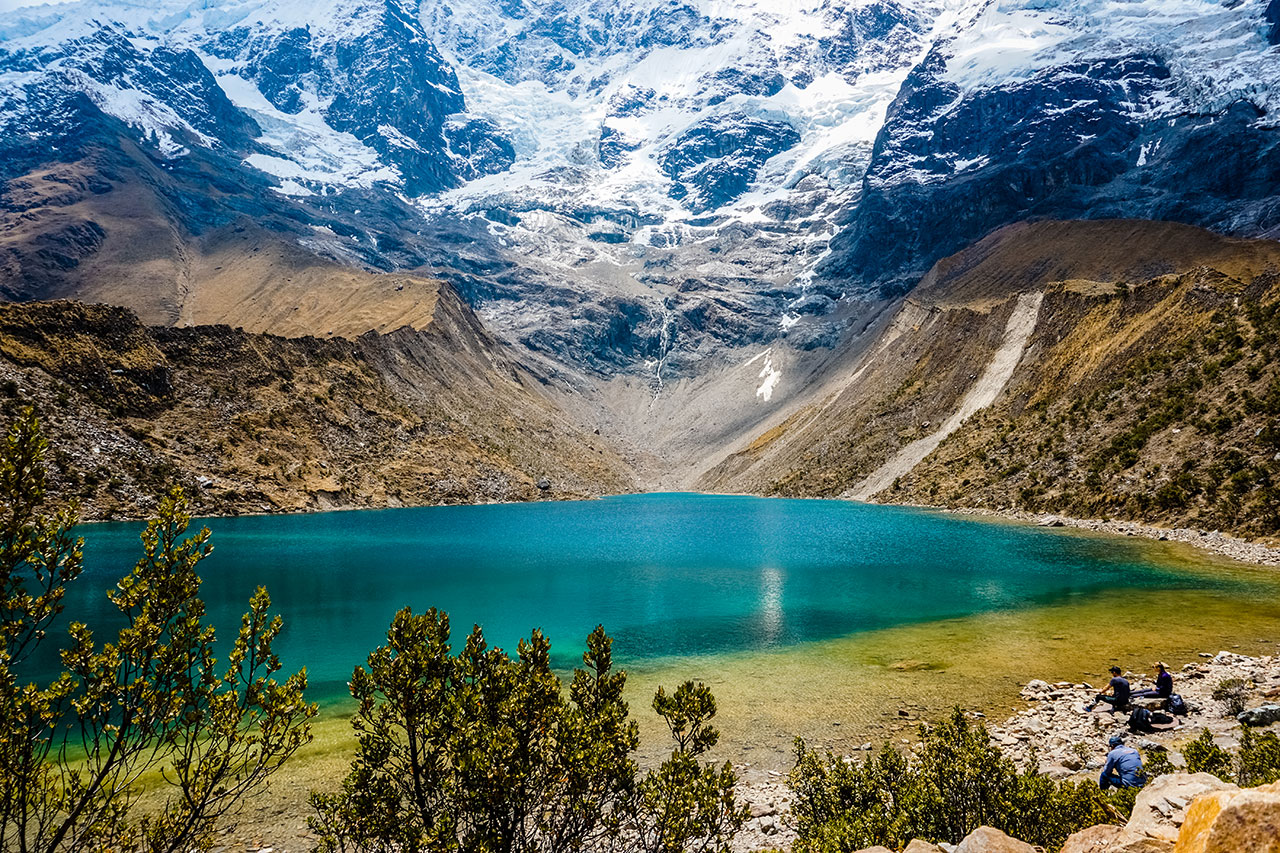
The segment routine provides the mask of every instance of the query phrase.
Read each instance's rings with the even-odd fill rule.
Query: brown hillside
[[[355,337],[369,330],[423,329],[431,320],[438,282],[427,275],[378,273],[324,259],[300,243],[323,247],[332,235],[298,221],[280,221],[266,208],[251,216],[220,212],[213,223],[200,221],[209,211],[183,209],[182,204],[209,205],[209,200],[192,197],[183,181],[149,158],[127,139],[121,139],[118,153],[97,150],[74,162],[50,164],[0,185],[0,298],[12,301],[67,299],[128,307],[150,325],[207,325],[221,323],[274,334]],[[219,199],[218,178],[187,175],[185,181],[200,180],[202,192]],[[226,189],[271,200],[269,187],[230,187]],[[215,167],[193,161],[192,169]],[[198,229],[182,224],[194,220]]]
[[[1086,517],[1121,517],[1228,530],[1255,537],[1280,533],[1280,442],[1280,244],[1269,241],[1239,241],[1164,223],[1040,223],[1010,228],[938,265],[835,394],[748,441],[704,478],[703,488],[831,497],[849,492],[903,447],[936,431],[991,362],[1017,293],[1037,290],[1045,293],[1038,319],[1010,378],[993,404],[974,416],[876,499],[953,506],[1054,511]],[[1056,256],[1071,249],[1078,257]]]
[[[630,470],[607,441],[579,432],[500,351],[450,289],[441,289],[432,321],[424,332],[405,326],[386,335],[368,333],[356,339],[271,336],[221,326],[145,327],[125,309],[68,302],[0,304],[0,406],[9,418],[30,401],[38,407],[54,447],[53,478],[59,492],[82,499],[87,519],[145,515],[155,494],[173,480],[186,484],[200,513],[231,513],[582,497],[630,490]]]

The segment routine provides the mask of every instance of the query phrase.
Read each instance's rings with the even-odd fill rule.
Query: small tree
[[[1265,732],[1258,734],[1247,726],[1242,730],[1238,753],[1236,757],[1237,781],[1242,787],[1251,787],[1280,781],[1280,739],[1275,732]]]
[[[386,640],[353,675],[350,688],[359,705],[353,724],[359,744],[351,770],[337,794],[312,793],[313,825],[325,850],[396,851],[460,851],[464,853],[552,853],[603,848],[612,844],[655,851],[723,850],[746,816],[734,803],[732,769],[699,765],[697,757],[714,745],[717,735],[707,722],[715,713],[714,699],[705,687],[686,684],[670,697],[660,690],[654,706],[668,721],[679,748],[657,772],[639,779],[632,755],[639,742],[624,699],[625,673],[612,670],[611,640],[600,626],[588,636],[583,668],[576,670],[566,698],[550,664],[550,643],[538,630],[519,644],[516,659],[488,647],[477,625],[458,655],[451,654],[448,616],[434,609],[417,616],[406,608],[395,615]]]
[[[268,615],[269,599],[264,589],[257,590],[224,666],[214,657],[214,628],[205,625],[196,566],[210,551],[207,529],[184,539],[190,520],[180,488],[161,499],[157,516],[143,532],[144,556],[108,595],[125,624],[111,641],[98,645],[88,625],[71,622],[69,646],[61,651],[63,670],[42,687],[32,680],[31,659],[62,611],[66,587],[82,573],[82,541],[69,533],[77,514],[71,505],[46,513],[43,459],[47,446],[31,410],[9,429],[0,453],[0,613],[0,821],[0,849],[35,853],[142,846],[157,853],[202,847],[215,824],[245,795],[255,790],[310,737],[309,720],[316,708],[303,702],[305,671],[278,683],[273,677],[282,665],[272,650],[282,620]],[[161,812],[135,820],[131,814],[141,776],[156,768],[175,792]]]
[[[612,671],[611,641],[600,627],[588,637],[583,669],[577,670],[566,702],[550,665],[550,643],[539,631],[520,643],[516,660],[488,647],[477,625],[458,656],[451,656],[448,616],[433,609],[418,616],[406,608],[395,615],[384,645],[354,672],[350,689],[360,705],[352,723],[360,745],[341,793],[311,797],[318,814],[311,821],[326,849],[384,850],[547,851],[575,850],[610,833],[617,825],[617,803],[629,786],[636,770],[629,757],[639,738],[622,696],[626,673]]]
[[[1233,760],[1230,753],[1215,743],[1212,732],[1206,729],[1194,740],[1187,744],[1183,751],[1187,769],[1191,773],[1206,772],[1226,781],[1233,781]]]
[[[625,840],[628,846],[652,853],[684,853],[688,851],[724,853],[749,816],[749,811],[737,803],[734,792],[737,777],[728,761],[722,766],[701,762],[699,758],[718,743],[719,733],[709,722],[716,715],[716,704],[710,689],[703,684],[686,681],[669,697],[660,686],[653,701],[653,708],[666,722],[677,747],[663,764],[642,778],[628,804]]]

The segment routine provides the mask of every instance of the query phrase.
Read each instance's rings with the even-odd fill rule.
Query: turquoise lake
[[[456,648],[474,622],[482,625],[491,644],[514,650],[516,640],[538,626],[551,638],[558,666],[576,665],[585,635],[599,622],[615,637],[615,657],[632,667],[658,669],[688,659],[703,673],[711,661],[816,648],[825,642],[899,628],[1002,614],[1034,613],[1068,606],[1061,621],[1079,625],[1165,618],[1148,608],[1187,607],[1186,601],[1218,602],[1250,615],[1251,633],[1278,625],[1276,573],[1224,565],[1200,566],[1196,558],[1148,542],[973,520],[934,512],[842,502],[654,493],[592,501],[405,509],[209,519],[214,553],[200,567],[209,617],[225,636],[233,632],[255,586],[266,585],[286,626],[277,648],[288,670],[307,665],[314,699],[327,702],[342,698],[351,671],[382,639],[396,609],[438,607],[450,613]],[[98,626],[112,619],[104,593],[139,556],[139,523],[84,525],[86,573],[67,600],[67,612]],[[1111,608],[1083,623],[1070,607],[1088,609],[1091,602]]]

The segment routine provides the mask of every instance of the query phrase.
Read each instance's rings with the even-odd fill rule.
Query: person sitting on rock
[[[1132,698],[1153,698],[1168,699],[1173,693],[1173,682],[1172,675],[1168,672],[1164,663],[1159,661],[1154,664],[1157,670],[1156,685],[1155,689],[1149,688],[1132,693]]]
[[[1092,710],[1099,701],[1110,706],[1107,710],[1111,712],[1127,709],[1131,696],[1131,689],[1128,681],[1121,674],[1122,670],[1117,666],[1111,666],[1110,671],[1112,676],[1107,690],[1097,695],[1095,704],[1087,706],[1086,710]]]
[[[1142,788],[1146,781],[1143,771],[1143,764],[1141,756],[1137,749],[1125,745],[1123,736],[1113,735],[1109,740],[1110,751],[1099,779],[1100,789],[1105,790],[1112,787],[1119,788]]]

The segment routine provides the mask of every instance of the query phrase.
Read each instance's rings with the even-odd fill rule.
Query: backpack
[[[1180,694],[1173,693],[1164,701],[1164,707],[1172,714],[1180,716],[1185,716],[1188,712],[1187,706]]]
[[[1154,731],[1151,724],[1152,713],[1148,709],[1141,707],[1136,707],[1130,714],[1128,721],[1128,728],[1131,733],[1149,733]]]

